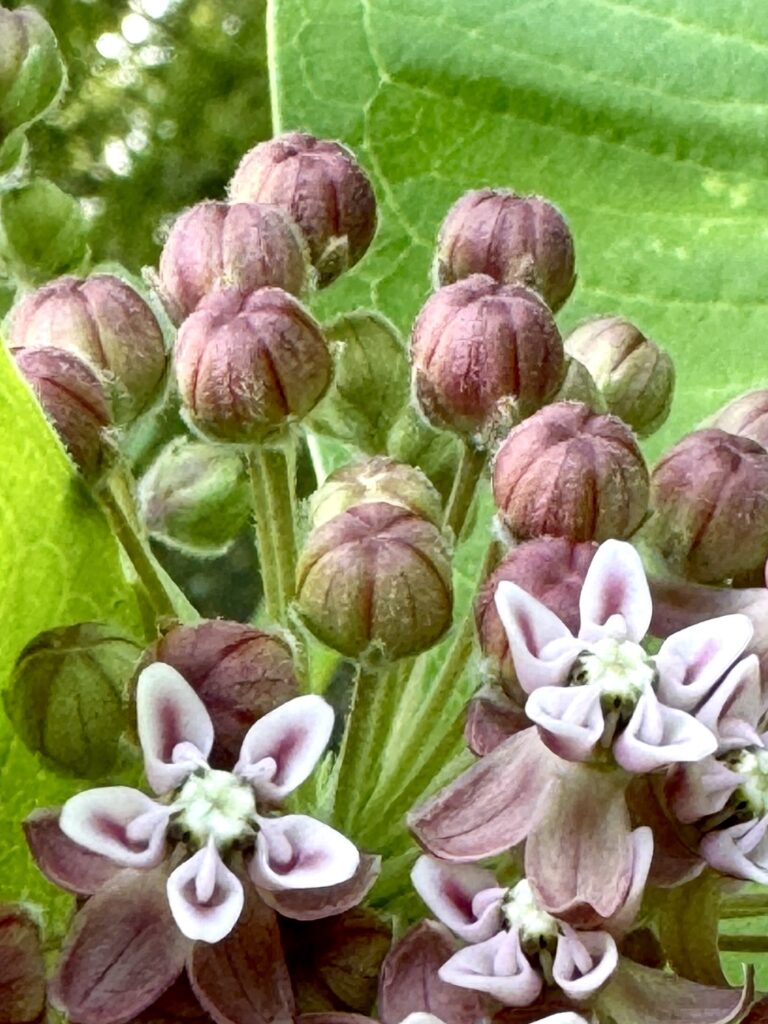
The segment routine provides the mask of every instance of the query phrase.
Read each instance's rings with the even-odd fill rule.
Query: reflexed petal
[[[414,887],[433,914],[451,929],[454,933],[467,942],[474,943],[487,939],[499,932],[501,928],[501,902],[506,890],[499,887],[492,872],[474,865],[445,862],[429,856],[421,856],[412,869],[411,878]]]
[[[111,860],[84,848],[67,837],[59,826],[60,811],[55,809],[39,809],[32,812],[22,824],[30,851],[39,869],[49,881],[78,895],[91,895],[96,892],[122,869]]]
[[[649,687],[640,698],[632,715],[624,730],[614,743],[613,750],[616,761],[629,772],[638,773],[649,772],[677,762],[692,762],[699,761],[715,752],[717,748],[717,741],[713,733],[687,712],[668,707],[660,702]]]
[[[139,676],[136,695],[138,732],[143,753],[147,779],[157,794],[164,794],[179,786],[189,773],[206,761],[213,744],[214,734],[212,722],[202,701],[193,689],[175,669],[161,662],[156,662],[144,669]]]
[[[0,903],[0,1023],[5,1024],[32,1024],[44,1012],[46,999],[46,973],[39,927],[31,913],[18,904]]]
[[[240,881],[224,864],[212,840],[207,845],[177,867],[168,878],[167,895],[173,916],[180,931],[190,939],[211,943],[218,942],[232,931],[240,916],[244,901],[243,887]]]
[[[289,889],[310,889],[337,885],[350,879],[358,869],[360,853],[351,841],[331,827],[309,816],[296,814],[273,818],[260,818],[255,851],[249,870],[252,881],[257,887],[274,890]]]
[[[263,716],[250,728],[243,741],[235,773],[251,781],[259,796],[267,801],[279,801],[295,789],[310,775],[327,746],[333,729],[335,716],[332,708],[324,699],[316,695],[306,695],[292,699]]]
[[[155,866],[163,857],[165,850],[165,834],[169,816],[169,808],[159,804],[139,791],[128,787],[116,786],[87,790],[72,797],[62,807],[59,823],[62,832],[77,844],[122,866],[145,868]]]
[[[702,818],[719,812],[724,809],[730,797],[741,783],[742,777],[731,769],[724,763],[710,756],[697,763],[675,766],[667,777],[664,790],[669,806],[678,820],[684,823],[692,823]]]
[[[630,883],[622,906],[605,922],[605,929],[616,938],[622,938],[634,923],[640,909],[654,854],[654,837],[652,829],[646,826],[641,826],[632,832],[631,837],[633,857]]]
[[[608,539],[600,545],[587,571],[580,597],[581,626],[578,639],[593,642],[606,637],[639,643],[647,633],[651,621],[652,607],[650,592],[640,556],[630,543]]]
[[[507,738],[529,727],[530,723],[524,711],[518,707],[497,687],[489,686],[480,691],[468,704],[465,732],[465,738],[467,745],[474,754],[481,757],[489,754]]]
[[[301,921],[313,921],[333,915],[339,915],[359,905],[373,886],[380,872],[380,858],[362,852],[359,865],[353,876],[345,882],[317,888],[276,890],[261,888],[257,889],[261,899],[282,916]]]
[[[573,636],[565,624],[547,607],[516,584],[503,580],[496,589],[495,604],[509,641],[510,652],[520,684],[527,694],[544,685],[560,685],[564,683],[573,664],[583,647]]]
[[[543,985],[542,978],[533,968],[521,949],[517,931],[502,931],[484,942],[466,947],[458,951],[441,967],[439,974],[441,979],[452,985],[487,993],[507,1006],[525,1006],[531,1003],[538,997]]]
[[[699,850],[700,854],[710,865],[723,873],[732,877],[757,882],[764,885],[768,882],[768,816],[761,819],[738,824],[726,829],[711,832],[702,839]]]
[[[759,738],[756,727],[762,718],[765,710],[759,663],[756,655],[749,655],[738,661],[712,692],[710,696],[696,713],[696,718],[718,737],[720,753],[751,744],[759,745]]]
[[[701,836],[696,828],[684,825],[672,817],[663,793],[665,778],[655,775],[633,777],[627,792],[627,800],[633,820],[652,828],[654,840],[654,849],[649,878],[650,884],[664,888],[674,887],[696,878],[705,868],[705,863],[697,851]]]
[[[542,732],[542,738],[548,747],[559,756],[569,761],[588,761],[606,726],[601,705],[602,690],[599,684],[569,687],[542,687],[532,693],[527,702],[525,710],[528,717],[539,726]]]
[[[600,931],[588,932],[577,932],[567,927],[559,939],[553,965],[553,978],[557,985],[572,999],[578,1001],[583,1000],[594,994],[607,980],[615,970],[618,963],[618,951],[614,940],[608,933]]]
[[[752,637],[753,627],[746,615],[734,614],[708,620],[688,627],[668,637],[654,659],[659,673],[658,692],[662,703],[690,712],[709,696],[714,686],[742,653]]]
[[[563,1012],[540,1019],[536,1024],[588,1024],[584,1017],[572,1012]]]

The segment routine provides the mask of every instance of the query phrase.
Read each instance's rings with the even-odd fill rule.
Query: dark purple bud
[[[0,908],[0,1024],[34,1024],[44,1011],[46,998],[45,966],[38,924],[32,914],[19,904],[1,903]]]
[[[510,191],[486,188],[465,193],[450,209],[440,229],[435,274],[438,284],[445,285],[477,273],[486,274],[503,284],[518,283],[536,289],[553,311],[557,311],[570,295],[575,283],[573,239],[563,215],[552,203],[539,196],[519,196]]]
[[[708,426],[749,438],[768,448],[768,388],[748,392],[734,399],[721,408],[709,422]]]
[[[311,524],[317,527],[354,505],[373,502],[386,502],[403,507],[438,526],[443,522],[442,502],[439,494],[426,476],[418,468],[398,462],[385,456],[376,456],[370,459],[348,464],[330,475],[310,499]]]
[[[318,139],[306,133],[289,133],[258,145],[245,154],[230,184],[230,197],[237,202],[271,203],[283,207],[299,225],[307,240],[320,287],[329,284],[340,274],[357,263],[369,246],[376,228],[376,203],[371,184],[350,150],[336,142]]]

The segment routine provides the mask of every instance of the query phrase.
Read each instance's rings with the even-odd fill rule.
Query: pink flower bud
[[[331,474],[310,499],[312,526],[319,526],[355,505],[373,502],[386,502],[403,507],[438,526],[442,524],[442,502],[438,492],[425,475],[417,468],[383,456],[376,457],[349,464]]]
[[[553,311],[557,311],[570,295],[575,283],[573,239],[564,217],[553,204],[538,196],[521,197],[509,191],[486,188],[465,193],[450,209],[440,229],[435,274],[438,284],[445,285],[477,273],[486,274],[503,284],[518,283],[536,289]]]
[[[491,277],[477,274],[441,289],[428,299],[414,325],[411,341],[411,355],[416,395],[427,418],[435,424],[472,437],[487,434],[499,420],[517,421],[539,408],[558,389],[563,373],[563,350],[561,338],[550,311],[537,294],[522,286],[497,284]]]
[[[132,287],[112,275],[100,274],[84,280],[73,277],[63,277],[40,288],[23,299],[11,314],[10,341],[13,346],[29,348],[54,347],[73,353],[88,362],[102,377],[106,385],[116,422],[122,423],[131,420],[155,401],[163,383],[166,367],[166,351],[161,329],[150,307]]]
[[[289,133],[257,145],[244,156],[231,182],[230,193],[233,201],[273,203],[285,209],[305,233],[320,287],[327,285],[348,268],[356,264],[366,251],[374,235],[376,224],[376,203],[371,185],[351,151],[337,142],[318,139],[305,133]]]
[[[703,429],[689,434],[665,454],[653,470],[651,481],[651,506],[654,514],[649,527],[649,537],[672,568],[692,580],[703,583],[716,583],[758,569],[768,557],[768,452],[757,442],[716,429]]]
[[[313,530],[301,555],[297,570],[298,609],[307,625],[320,640],[349,657],[371,656],[395,659],[415,654],[432,646],[450,625],[452,613],[451,565],[445,543],[438,528],[402,507],[383,502],[355,506]]]
[[[231,287],[245,293],[263,287],[274,286],[299,296],[307,284],[308,255],[303,237],[298,228],[285,211],[278,206],[258,203],[203,202],[182,214],[174,224],[161,255],[159,267],[160,288],[171,318],[178,324],[193,312],[205,296],[218,289]]]
[[[29,349],[19,348],[11,350],[18,368],[33,390],[46,416],[75,464],[83,475],[89,478],[97,477],[105,462],[104,430],[110,426],[111,421],[108,403],[104,389],[95,373],[73,353],[51,347]]]
[[[768,388],[748,392],[734,399],[721,408],[709,422],[708,426],[752,439],[764,447],[768,448]]]
[[[277,288],[265,288],[245,295],[232,289],[209,295],[181,327],[176,341],[175,362],[179,391],[190,423],[204,435],[214,440],[247,444],[259,442],[290,419],[300,419],[314,407],[329,385],[332,369],[331,356],[320,328],[303,306],[287,292]]]
[[[648,472],[632,432],[622,421],[611,415],[597,414],[581,403],[564,402],[546,407],[511,431],[498,452],[493,465],[493,491],[501,519],[515,537],[523,539],[546,535],[562,536],[574,541],[628,538],[641,524],[647,512],[649,481]]]

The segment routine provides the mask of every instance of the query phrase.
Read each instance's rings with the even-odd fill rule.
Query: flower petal
[[[605,923],[605,930],[616,938],[622,938],[631,928],[640,910],[654,854],[654,837],[652,829],[646,826],[640,826],[631,833],[632,853],[632,866],[629,886],[621,906]]]
[[[93,852],[74,842],[63,833],[59,825],[60,809],[39,809],[32,812],[23,823],[26,840],[36,864],[45,877],[54,884],[78,895],[91,895],[96,892],[122,869],[109,859]]]
[[[380,858],[361,852],[359,866],[351,878],[344,882],[333,885],[316,888],[275,890],[262,888],[258,889],[259,895],[264,902],[282,916],[301,921],[312,921],[339,914],[358,906],[373,886],[379,874],[380,868]]]
[[[159,804],[139,791],[128,787],[115,786],[87,790],[72,797],[62,807],[59,823],[62,832],[75,843],[124,867],[148,868],[157,865],[163,857],[165,850],[165,836],[169,815],[169,808]]]
[[[669,807],[679,821],[688,824],[723,810],[731,796],[741,783],[743,777],[732,770],[724,763],[712,757],[708,757],[699,762],[675,766],[669,773],[665,782],[664,791]]]
[[[668,889],[683,884],[699,876],[706,866],[697,851],[700,840],[699,830],[683,825],[671,816],[663,791],[665,779],[659,775],[634,776],[627,790],[627,799],[632,819],[652,828],[654,840],[654,849],[649,878],[650,884]]]
[[[599,683],[579,686],[563,687],[548,686],[539,688],[529,696],[525,709],[527,716],[539,726],[543,740],[550,749],[559,756],[569,761],[588,761],[606,726],[601,705],[602,690]]]
[[[659,701],[652,689],[648,688],[640,698],[634,711],[624,730],[614,743],[613,750],[616,761],[629,772],[644,773],[678,762],[696,762],[714,753],[717,748],[717,739],[709,729],[687,712],[668,707]]]
[[[540,994],[543,984],[541,976],[535,971],[522,951],[517,930],[508,932],[502,931],[486,941],[465,947],[457,952],[440,968],[439,977],[450,984],[486,993],[508,1006],[525,1006],[533,1002]]]
[[[407,822],[421,845],[434,855],[450,861],[473,861],[504,852],[525,838],[546,809],[549,789],[554,780],[559,762],[542,743],[535,728],[529,728],[511,737],[461,775],[455,781],[411,812]]]
[[[496,607],[508,637],[510,652],[520,684],[527,694],[539,687],[547,685],[562,685],[583,646],[578,642],[557,615],[518,585],[508,581],[503,581],[498,584],[495,596]]]
[[[234,772],[250,781],[262,799],[275,802],[281,800],[300,785],[311,773],[327,746],[333,729],[335,717],[332,707],[318,695],[305,695],[293,699],[266,714],[250,728],[243,741],[239,759]]]
[[[331,827],[310,816],[295,814],[274,818],[259,818],[255,852],[249,869],[251,878],[257,887],[271,890],[292,889],[310,889],[337,885],[350,879],[357,871],[360,859],[359,851],[351,841]]]
[[[682,710],[691,711],[710,695],[714,687],[745,649],[753,634],[752,624],[746,615],[732,614],[697,623],[671,635],[664,642],[655,658],[659,678],[657,690],[663,703]]]
[[[650,590],[640,556],[630,543],[614,540],[607,540],[599,546],[587,572],[580,596],[581,626],[578,639],[593,642],[606,637],[639,643],[647,633],[651,621],[652,609]]]
[[[429,856],[421,856],[410,873],[414,887],[433,914],[445,924],[458,936],[467,942],[474,943],[488,939],[500,931],[502,925],[501,912],[501,902],[506,890],[499,887],[492,872],[474,865],[445,862]]]
[[[17,904],[2,903],[0,907],[0,1023],[5,1024],[32,1024],[44,1012],[46,999],[46,972],[38,924],[28,910]]]
[[[766,703],[763,692],[759,662],[756,655],[749,655],[740,659],[714,689],[709,697],[696,713],[696,717],[717,736],[721,753],[738,747],[760,743],[756,727],[763,717]]]
[[[768,885],[768,816],[709,833],[702,839],[699,849],[701,856],[712,866],[726,875]]]
[[[474,754],[481,757],[489,754],[506,739],[528,727],[530,723],[524,711],[516,706],[498,687],[489,686],[480,691],[468,704],[467,715],[464,734],[467,745]]]
[[[177,867],[168,878],[167,895],[172,914],[180,931],[190,939],[210,943],[218,942],[230,933],[237,923],[243,908],[244,896],[242,883],[223,863],[213,841],[209,840],[207,845]]]
[[[559,938],[553,964],[553,979],[562,991],[572,999],[578,1001],[583,1000],[593,995],[608,979],[617,967],[618,961],[618,951],[614,939],[604,931],[577,932],[567,927]]]
[[[148,782],[157,794],[164,794],[179,786],[189,773],[206,760],[212,748],[214,737],[213,725],[203,702],[193,689],[175,669],[161,662],[156,662],[144,669],[138,678],[136,695],[138,730]]]

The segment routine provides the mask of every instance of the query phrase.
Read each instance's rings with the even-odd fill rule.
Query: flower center
[[[739,751],[737,756],[733,760],[729,760],[729,767],[743,777],[737,796],[740,805],[745,801],[749,810],[758,818],[768,814],[768,750],[758,747],[750,747]]]
[[[253,832],[256,801],[252,787],[229,772],[204,768],[189,777],[177,795],[173,805],[177,823],[182,833],[188,832],[198,845],[202,846],[212,837],[217,847],[226,846]]]
[[[509,930],[517,929],[523,951],[526,955],[539,954],[544,950],[554,951],[559,931],[556,919],[538,906],[528,881],[524,879],[507,892],[502,902],[502,915]]]
[[[617,712],[621,715],[630,715],[647,686],[652,686],[656,678],[656,670],[652,661],[641,646],[630,641],[620,641],[610,638],[603,638],[595,643],[577,659],[569,678],[569,685],[599,685],[602,693],[601,701],[604,712]]]

